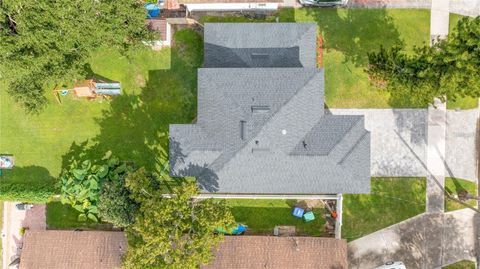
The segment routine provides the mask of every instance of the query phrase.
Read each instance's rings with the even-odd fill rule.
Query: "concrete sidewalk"
[[[428,109],[427,156],[427,169],[426,208],[426,213],[440,213],[444,211],[444,202],[445,168],[446,129],[446,104],[437,99],[436,98],[434,106],[430,105]]]
[[[444,39],[448,35],[449,27],[449,10],[450,0],[432,0],[431,7],[430,38],[432,44],[438,39]]]
[[[475,241],[473,237],[475,224],[475,212],[469,209],[463,209],[447,213],[425,213],[412,218],[348,243],[349,268],[362,269],[370,269],[392,260],[404,262],[407,268],[429,269],[438,268],[463,260],[475,260]]]

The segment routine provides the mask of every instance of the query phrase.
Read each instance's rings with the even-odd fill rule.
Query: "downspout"
[[[335,226],[335,238],[337,239],[341,239],[341,233],[342,219],[343,211],[342,213],[343,203],[343,198],[342,194],[337,194],[337,199],[336,208],[337,216]]]

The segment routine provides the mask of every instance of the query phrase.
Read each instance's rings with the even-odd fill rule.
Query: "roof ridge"
[[[347,152],[342,158],[341,160],[337,162],[338,165],[342,165],[345,160],[353,151],[356,147],[363,139],[369,132],[365,130],[364,131],[360,137],[357,140],[350,148]]]
[[[308,27],[307,30],[301,34],[299,38],[297,40],[296,44],[300,43],[304,38],[306,36],[309,34],[308,29],[309,31]],[[312,27],[315,28],[316,34],[317,36],[318,32],[318,28],[316,23],[303,23],[306,24],[311,24]]]

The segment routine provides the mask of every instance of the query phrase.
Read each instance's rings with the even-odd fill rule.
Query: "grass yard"
[[[342,237],[350,241],[394,224],[424,212],[425,208],[426,181],[425,178],[372,178],[371,185],[371,194],[367,195],[354,195],[348,194],[344,195],[343,210],[343,214]]]
[[[325,220],[321,217],[323,213],[323,209],[314,209],[316,220],[307,223],[300,219],[292,216],[292,209],[296,201],[294,200],[272,200],[250,199],[230,199],[232,200],[227,200],[232,209],[232,212],[237,222],[247,225],[251,234],[266,234],[273,235],[274,226],[281,225],[295,226],[298,235],[322,236],[323,232],[323,225],[325,224]]]
[[[68,205],[64,205],[57,201],[47,203],[46,213],[46,217],[47,229],[71,230],[72,229],[95,230],[112,230],[112,225],[107,223],[98,223],[91,221],[82,222],[77,219],[79,212],[75,210],[75,209]]]
[[[152,171],[158,167],[159,163],[166,160],[167,131],[169,123],[188,123],[194,119],[196,112],[196,67],[202,63],[203,44],[200,36],[188,31],[179,31],[175,37],[178,48],[173,50],[167,49],[156,52],[146,48],[133,50],[130,54],[130,59],[109,48],[100,48],[91,59],[88,71],[98,77],[121,81],[123,94],[110,101],[90,101],[75,98],[72,94],[62,98],[62,104],[58,104],[50,92],[45,93],[51,102],[44,111],[37,115],[27,115],[22,108],[13,102],[4,90],[5,84],[0,84],[0,151],[3,154],[7,153],[15,155],[15,168],[10,171],[5,171],[0,180],[0,199],[8,199],[3,194],[14,185],[23,193],[44,188],[52,191],[55,180],[70,158],[82,154],[92,157],[101,157],[108,149],[123,159],[133,161],[140,166],[145,166]]]
[[[448,266],[443,267],[443,269],[475,269],[475,263],[472,261],[468,261],[464,260],[466,261],[461,261],[450,265]]]
[[[409,49],[429,42],[429,22],[430,14],[429,10],[389,9],[332,9],[302,8],[295,12],[295,21],[300,22],[316,22],[324,39],[324,60],[326,87],[326,102],[329,107],[350,108],[385,108],[418,107],[419,105],[409,98],[401,97],[392,97],[386,92],[377,89],[370,84],[368,77],[364,70],[367,64],[367,52],[376,51],[382,46],[387,47],[403,43]]]
[[[445,178],[445,190],[452,194],[456,194],[462,190],[467,190],[469,194],[477,195],[477,185],[473,182],[467,180],[455,178]],[[445,211],[451,211],[465,208],[465,206],[455,201],[445,198]],[[471,200],[467,203],[472,206],[476,206],[477,202],[475,200]]]

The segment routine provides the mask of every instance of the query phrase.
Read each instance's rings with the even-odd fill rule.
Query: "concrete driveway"
[[[46,206],[42,204],[34,205],[32,209],[26,211],[24,210],[18,210],[16,207],[17,202],[4,202],[4,221],[2,229],[2,257],[3,259],[2,264],[4,269],[6,269],[11,262],[17,258],[18,249],[22,247],[23,241],[20,232],[22,227],[27,227],[31,230],[46,230],[46,214],[45,216]]]
[[[365,115],[365,128],[371,132],[371,175],[375,177],[381,177],[426,176],[426,171],[425,167],[426,155],[427,127],[427,119],[428,111],[425,109],[331,109],[330,112],[335,115]]]
[[[349,268],[362,269],[370,269],[389,261],[403,261],[407,268],[429,269],[438,268],[463,260],[475,260],[475,250],[474,229],[477,225],[475,211],[468,209],[463,209],[451,212],[443,213],[422,214],[348,243]]]

